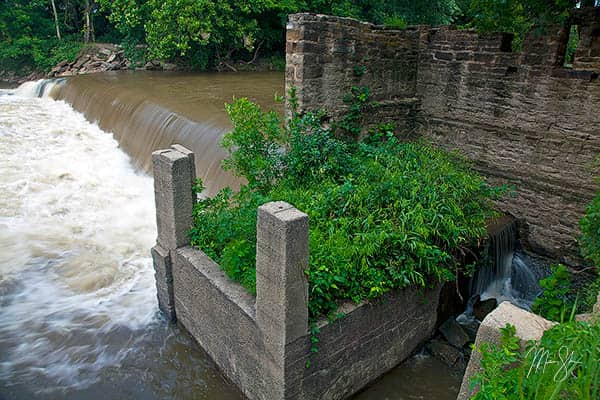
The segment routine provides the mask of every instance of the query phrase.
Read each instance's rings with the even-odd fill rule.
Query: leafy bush
[[[230,155],[224,166],[248,181],[237,194],[226,188],[213,198],[200,200],[194,210],[194,225],[190,234],[193,245],[198,246],[222,266],[229,276],[239,281],[250,291],[254,291],[257,206],[269,201],[285,200],[308,214],[310,219],[310,259],[307,273],[310,287],[309,311],[312,318],[333,313],[342,298],[357,301],[375,298],[392,289],[413,285],[424,287],[453,277],[455,257],[463,247],[486,234],[486,218],[493,214],[491,199],[501,191],[489,187],[458,155],[446,153],[423,143],[400,143],[389,130],[377,130],[361,143],[347,142],[336,138],[331,130],[321,126],[319,113],[295,115],[284,129],[278,115],[273,112],[262,112],[259,106],[241,98],[227,106],[234,128],[223,141]]]
[[[584,400],[599,399],[600,392],[600,325],[581,322],[570,322],[560,324],[545,332],[539,343],[529,342],[524,352],[520,351],[519,339],[515,335],[515,327],[508,325],[502,329],[501,346],[485,343],[478,350],[482,355],[482,372],[475,375],[471,380],[472,387],[479,385],[480,391],[471,399],[476,400],[511,400],[515,399],[528,400],[566,400],[575,399]]]
[[[584,216],[580,221],[580,225],[582,233],[580,243],[583,255],[596,266],[600,265],[600,191],[588,206]]]
[[[27,36],[22,36],[17,39],[5,42],[0,46],[0,66],[9,70],[18,71],[31,71],[35,70],[48,71],[55,65],[64,60],[72,61],[83,47],[83,42],[64,37],[62,41],[52,37],[44,39]]]
[[[563,264],[551,266],[552,270],[550,275],[540,281],[540,285],[543,290],[542,294],[537,298],[532,305],[532,311],[542,316],[547,319],[554,321],[560,321],[564,318],[566,311],[570,308],[569,301],[567,296],[570,290],[570,286],[569,273],[567,269]]]

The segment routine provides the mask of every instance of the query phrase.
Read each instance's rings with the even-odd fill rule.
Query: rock
[[[178,69],[178,68],[176,64],[164,62],[163,64],[162,62],[162,69],[165,71],[174,71]]]
[[[523,348],[528,340],[539,340],[545,331],[555,325],[555,323],[517,307],[506,301],[503,302],[484,319],[479,329],[475,343],[475,348],[479,348],[483,343],[500,344],[502,335],[499,328],[504,328],[508,323],[516,327],[516,336],[521,339],[521,344]],[[467,400],[473,397],[477,392],[477,388],[471,390],[469,380],[475,374],[481,372],[481,354],[475,350],[472,354],[465,373],[457,400]]]
[[[448,342],[454,346],[460,348],[469,342],[470,339],[468,335],[454,318],[449,318],[440,326],[439,330]]]
[[[451,367],[455,366],[457,363],[463,359],[463,355],[459,350],[447,343],[441,340],[434,339],[426,345],[428,351],[435,357],[442,361]]]
[[[495,298],[491,298],[483,301],[480,300],[475,302],[473,306],[473,314],[478,321],[483,321],[487,315],[493,311],[497,306],[497,301]]]
[[[72,68],[74,69],[78,69],[82,66],[87,62],[89,61],[91,57],[88,55],[84,55],[77,59],[76,61],[73,65]]]
[[[597,297],[597,301],[593,308],[593,313],[596,314],[600,314],[600,292]]]
[[[110,64],[111,63],[116,59],[117,55],[114,53],[110,55],[106,61],[106,62]]]
[[[98,53],[107,56],[111,56],[113,54],[111,50],[107,48],[101,48]]]
[[[105,63],[101,61],[95,61],[86,65],[86,66],[88,69],[92,69],[100,67],[102,67]]]
[[[595,318],[595,314],[589,313],[585,313],[587,314],[579,314],[575,316],[575,320],[581,322],[592,322]]]

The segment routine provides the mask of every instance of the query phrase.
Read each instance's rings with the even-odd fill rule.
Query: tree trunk
[[[84,15],[85,20],[84,25],[84,42],[89,44],[90,40],[94,41],[95,39],[93,23],[92,14],[93,0],[85,0],[85,8],[84,12],[85,16]]]
[[[61,40],[61,36],[58,22],[58,18],[57,11],[56,7],[55,0],[51,0],[51,4],[52,6],[55,24],[57,38],[60,40]]]

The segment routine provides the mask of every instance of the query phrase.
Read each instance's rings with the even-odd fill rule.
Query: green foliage
[[[580,240],[580,245],[584,256],[596,266],[600,266],[600,191],[588,206],[584,216],[580,221],[580,225],[582,233]]]
[[[385,18],[383,22],[384,25],[400,29],[405,29],[408,25],[404,18],[400,16],[396,15],[390,15]]]
[[[280,144],[283,139],[279,116],[274,110],[264,114],[258,105],[244,98],[226,105],[226,110],[234,123],[235,129],[224,137],[222,144],[231,156],[223,162],[224,169],[233,171],[236,176],[243,177],[248,181],[249,186],[263,192],[267,191],[281,174],[280,166],[282,155]]]
[[[351,138],[356,139],[360,137],[363,127],[363,123],[364,115],[375,105],[370,102],[370,88],[355,86],[351,88],[351,93],[344,97],[343,101],[349,106],[345,114],[339,123],[339,126],[345,135]],[[355,74],[365,71],[361,70],[355,71]]]
[[[509,32],[515,34],[514,48],[519,49],[527,33],[534,27],[542,28],[550,24],[561,23],[568,17],[569,11],[574,5],[570,0],[497,0],[470,0],[468,8],[466,12],[468,21],[467,25],[474,27],[481,31]]]
[[[481,353],[481,367],[483,372],[474,376],[470,382],[471,388],[478,386],[482,389],[479,392],[473,399],[476,400],[510,400],[518,398],[510,396],[506,389],[515,390],[512,386],[519,381],[518,370],[512,367],[520,358],[520,340],[515,336],[516,330],[514,326],[508,324],[503,328],[499,328],[502,334],[500,347],[490,343],[484,342],[479,349],[475,349]]]
[[[193,67],[203,69],[220,59],[228,60],[233,52],[252,53],[260,44],[269,49],[277,43],[281,46],[286,14],[295,10],[291,1],[253,0],[247,2],[203,0],[152,0],[145,2],[138,2],[134,0],[121,0],[113,2],[104,0],[105,8],[111,11],[111,18],[125,34],[139,38],[139,33],[142,28],[151,58],[187,60]]]
[[[575,53],[579,43],[579,34],[577,26],[573,25],[570,30],[569,40],[567,46],[565,57],[565,65],[569,65],[573,63],[575,58]]]
[[[479,385],[480,391],[471,399],[476,400],[567,400],[574,399],[587,400],[598,399],[600,395],[600,331],[600,325],[580,322],[570,322],[560,324],[545,332],[539,343],[529,342],[524,352],[519,351],[519,340],[515,335],[515,327],[508,325],[502,330],[501,346],[486,343],[476,350],[482,353],[482,372],[475,375],[471,381],[472,386]]]
[[[420,24],[441,25],[450,23],[459,11],[456,0],[435,0],[425,1],[403,0],[386,1],[382,0],[336,0],[332,1],[312,0],[305,3],[301,10],[355,18],[379,24],[388,24],[394,26],[401,27],[405,24]]]
[[[482,178],[471,172],[466,162],[455,154],[449,154],[423,143],[400,143],[389,128],[375,131],[362,143],[349,142],[336,138],[331,130],[322,126],[319,113],[295,114],[284,127],[276,113],[263,113],[258,106],[241,98],[227,107],[235,129],[223,139],[230,154],[226,166],[249,182],[236,194],[225,188],[215,198],[200,200],[194,210],[194,226],[191,231],[192,244],[199,247],[223,266],[230,276],[250,288],[255,272],[256,208],[268,201],[285,200],[308,214],[310,219],[310,255],[308,275],[310,293],[309,310],[312,319],[322,315],[333,315],[339,301],[346,299],[357,301],[375,298],[392,289],[413,286],[423,287],[452,278],[456,256],[460,248],[485,235],[486,219],[493,213],[491,198],[498,196],[500,190],[489,188]]]
[[[532,305],[532,311],[542,316],[547,319],[554,321],[560,321],[564,319],[566,311],[570,308],[569,301],[567,296],[570,290],[570,277],[567,269],[562,263],[551,267],[552,269],[551,274],[539,282],[543,290],[542,294],[537,298]]]
[[[62,41],[53,37],[42,39],[34,37],[24,36],[3,44],[0,48],[0,67],[16,71],[31,71],[35,70],[48,71],[55,65],[62,61],[73,61],[83,46],[83,42],[69,39],[64,37]]]

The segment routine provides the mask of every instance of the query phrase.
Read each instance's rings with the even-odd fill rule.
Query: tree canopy
[[[70,55],[84,39],[122,43],[131,57],[177,61],[195,68],[209,68],[220,62],[238,59],[250,60],[258,51],[263,55],[283,53],[286,14],[304,11],[351,17],[376,23],[402,27],[412,24],[442,25],[451,23],[487,31],[496,30],[509,31],[521,36],[535,25],[541,25],[562,20],[568,15],[569,9],[577,5],[577,0],[302,0],[26,0],[0,0],[0,69],[38,68],[47,69],[50,61]],[[594,0],[584,0],[582,5],[593,5]]]

